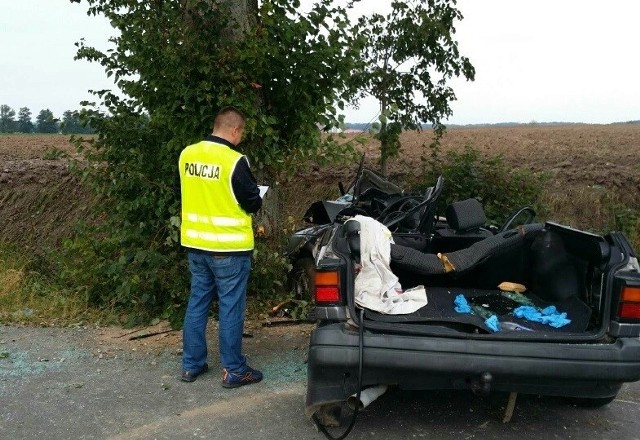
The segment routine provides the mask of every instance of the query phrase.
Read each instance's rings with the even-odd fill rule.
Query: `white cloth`
[[[358,215],[351,220],[357,221],[361,224],[360,237],[360,255],[362,268],[355,278],[355,302],[361,307],[387,314],[406,314],[414,312],[427,304],[426,291],[422,285],[403,291],[397,276],[390,270],[390,245],[393,241],[391,233],[383,224],[369,217]]]

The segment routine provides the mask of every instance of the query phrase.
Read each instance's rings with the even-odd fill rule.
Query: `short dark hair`
[[[221,109],[218,113],[214,120],[213,127],[214,131],[224,127],[229,128],[244,127],[246,120],[246,115],[242,111],[235,107],[231,106],[226,106]]]

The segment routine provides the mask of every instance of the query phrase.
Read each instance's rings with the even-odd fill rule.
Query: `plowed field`
[[[514,167],[550,172],[552,176],[543,200],[549,205],[556,220],[570,222],[575,226],[596,230],[607,227],[610,222],[608,215],[596,202],[605,193],[614,194],[616,199],[640,215],[640,124],[584,125],[528,125],[515,127],[451,128],[443,138],[443,151],[471,146],[488,155],[502,154],[506,163]],[[0,237],[24,243],[45,242],[59,243],[68,233],[70,223],[77,217],[90,218],[90,198],[71,175],[65,158],[60,156],[62,152],[74,156],[74,150],[64,135],[0,135],[0,223],[5,225]],[[401,135],[402,155],[390,164],[390,175],[400,176],[417,172],[420,156],[429,153],[425,146],[431,142],[431,133],[427,131],[422,133],[408,132]],[[309,173],[299,173],[288,186],[309,188],[324,185],[331,191],[337,189],[337,180],[348,181],[355,170],[355,164],[342,167],[317,168]],[[298,219],[307,204],[322,195],[305,190],[305,194],[290,203],[289,213]],[[377,144],[372,141],[363,147],[367,154],[367,165],[375,168],[377,159]]]

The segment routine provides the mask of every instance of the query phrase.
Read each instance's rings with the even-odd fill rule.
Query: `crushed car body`
[[[404,205],[400,202],[384,216],[375,219],[390,232],[388,264],[400,287],[398,294],[422,286],[426,293],[426,303],[408,313],[388,313],[360,306],[356,285],[371,257],[362,255],[362,224],[355,217],[364,213],[354,211],[323,226],[315,241],[310,276],[317,326],[310,337],[306,413],[310,415],[348,399],[360,390],[394,386],[405,389],[466,389],[485,392],[493,390],[571,397],[580,405],[603,406],[614,399],[623,383],[640,380],[640,269],[635,251],[621,232],[598,235],[552,222],[534,223],[534,211],[524,206],[501,227],[488,227],[481,204],[475,198],[450,204],[442,217],[435,210],[435,202],[444,184],[442,177],[422,197]],[[389,289],[378,292],[383,300],[394,294]]]

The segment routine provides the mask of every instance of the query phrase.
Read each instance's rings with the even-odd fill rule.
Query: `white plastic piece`
[[[388,385],[383,385],[385,384],[367,388],[362,390],[361,392],[359,404],[359,411],[365,408],[388,390]],[[349,407],[354,411],[358,402],[356,398],[357,397],[357,393],[351,396],[347,399],[347,403]]]

